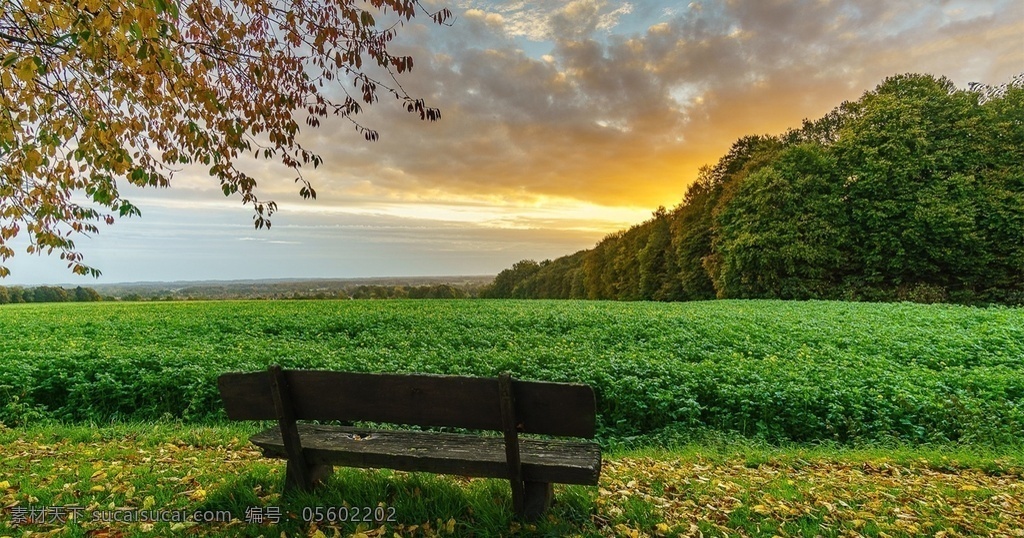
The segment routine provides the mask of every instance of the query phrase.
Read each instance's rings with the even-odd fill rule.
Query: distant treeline
[[[474,282],[476,277],[468,277],[466,282],[413,285],[380,284],[340,285],[334,283],[304,282],[281,284],[275,283],[215,286],[211,285],[179,289],[166,289],[155,285],[148,288],[140,285],[133,286],[137,291],[119,290],[118,295],[102,295],[93,288],[79,287],[70,290],[59,287],[45,286],[30,288],[0,286],[0,304],[19,303],[112,301],[170,301],[193,300],[254,299],[322,300],[327,299],[461,299],[478,297],[482,284]],[[286,291],[282,288],[295,288]]]
[[[314,292],[302,294],[294,294],[288,297],[280,297],[290,299],[461,299],[477,297],[478,289],[446,284],[431,285],[414,286],[404,285],[361,285],[351,288],[329,292]]]
[[[104,300],[95,289],[80,286],[70,290],[65,289],[61,287],[41,286],[33,288],[9,287],[0,286],[0,304],[19,303],[70,302],[92,302]]]
[[[1024,90],[1017,80],[998,92],[960,91],[947,79],[924,75],[893,76],[855,102],[845,102],[825,116],[779,136],[749,136],[739,139],[714,166],[704,166],[680,205],[670,211],[660,207],[651,220],[607,237],[592,249],[540,263],[524,260],[501,272],[481,295],[498,298],[573,298],[670,301],[721,298],[825,299],[1024,304]]]
[[[211,281],[150,282],[111,284],[102,284],[95,286],[101,294],[127,301],[149,300],[156,301],[242,299],[290,300],[295,299],[372,299],[395,298],[459,298],[476,297],[481,289],[492,281],[494,277],[476,276],[432,276],[428,277],[380,277],[364,278]]]

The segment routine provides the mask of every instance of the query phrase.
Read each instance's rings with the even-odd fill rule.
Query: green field
[[[1019,445],[1024,429],[1024,309],[828,302],[726,301],[663,304],[645,303],[468,300],[464,301],[273,301],[3,305],[0,312],[0,420],[10,428],[48,420],[101,423],[166,419],[213,425],[224,420],[214,380],[222,371],[262,369],[274,362],[290,367],[345,369],[358,371],[419,372],[492,376],[506,369],[521,378],[588,383],[597,392],[600,440],[608,445],[645,446],[677,443],[720,433],[775,442],[902,443],[959,443],[994,446]]]

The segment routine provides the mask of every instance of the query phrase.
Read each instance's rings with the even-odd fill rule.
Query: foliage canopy
[[[239,168],[239,159],[247,154],[277,161],[294,171],[302,198],[315,198],[316,192],[300,171],[303,165],[319,166],[323,158],[298,143],[299,121],[316,128],[328,114],[347,118],[367,140],[377,140],[378,133],[355,120],[363,105],[374,103],[381,93],[393,95],[422,120],[435,121],[440,111],[407,94],[395,76],[413,68],[413,58],[388,51],[403,23],[422,13],[441,25],[452,16],[447,8],[430,14],[415,0],[72,0],[2,0],[0,10],[0,263],[14,255],[10,241],[22,231],[30,238],[29,252],[58,252],[76,274],[100,274],[85,263],[73,240],[76,234],[98,233],[97,224],[140,213],[120,192],[119,185],[169,186],[175,172],[188,165],[201,165],[218,180],[225,195],[237,195],[254,209],[254,226],[269,227],[276,203],[256,196],[257,180]],[[0,264],[0,277],[10,272]]]
[[[660,209],[651,220],[605,238],[594,249],[538,264],[521,262],[501,273],[484,295],[493,297],[676,300],[737,298],[897,300],[1024,304],[1024,75],[992,92],[981,89],[958,90],[948,79],[924,75],[900,75],[889,78],[855,102],[845,102],[826,115],[779,136],[743,136],[715,165],[703,168],[681,204],[669,212]]]

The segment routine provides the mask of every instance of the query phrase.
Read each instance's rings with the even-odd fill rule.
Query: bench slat
[[[502,431],[497,379],[432,375],[376,374],[311,370],[285,370],[296,418],[302,420],[363,421],[436,427],[454,427],[472,429]],[[593,438],[595,431],[595,396],[589,385],[512,380],[519,432],[563,436]],[[222,374],[218,383],[228,417],[234,420],[271,420],[277,418],[271,394],[269,373],[263,372]]]
[[[366,468],[384,468],[478,477],[507,478],[508,471],[503,438],[446,433],[382,430],[322,425],[300,424],[298,428],[302,440],[304,457],[309,463]],[[554,440],[520,439],[520,448],[523,479],[527,481],[590,485],[597,485],[601,466],[600,447],[596,443]],[[287,458],[280,430],[275,427],[254,435],[249,441],[263,449],[265,457]]]

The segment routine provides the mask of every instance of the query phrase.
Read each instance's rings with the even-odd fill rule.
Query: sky
[[[715,163],[741,135],[782,133],[876,87],[885,77],[906,72],[945,75],[961,88],[972,82],[999,84],[1024,71],[1024,2],[1017,0],[741,0],[678,2],[663,1],[543,0],[503,2],[479,0],[426,1],[427,8],[449,7],[456,17],[450,28],[421,21],[405,25],[394,51],[414,56],[415,68],[400,79],[407,92],[442,110],[440,122],[423,122],[386,97],[359,116],[362,123],[381,132],[380,140],[368,143],[343,120],[327,120],[319,129],[302,131],[300,142],[325,157],[321,168],[303,171],[319,193],[316,201],[300,200],[290,171],[262,160],[244,163],[259,181],[259,194],[280,204],[271,229],[254,230],[251,209],[223,196],[216,181],[190,169],[179,173],[169,189],[122,188],[122,194],[140,208],[143,216],[120,220],[97,235],[75,239],[88,264],[104,272],[99,279],[72,275],[58,256],[24,254],[24,240],[7,264],[12,273],[0,285],[74,284],[159,281],[495,274],[522,259],[544,260],[592,247],[606,235],[648,219],[658,206],[677,206],[702,165]]]

